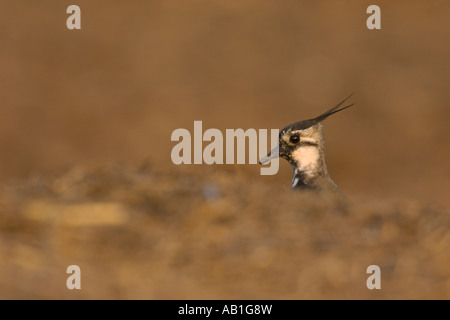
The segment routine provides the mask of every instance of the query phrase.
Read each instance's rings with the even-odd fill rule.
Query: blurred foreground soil
[[[115,164],[98,168],[77,167],[57,177],[38,178],[14,185],[2,186],[0,194],[0,299],[255,299],[419,299],[450,299],[450,216],[447,208],[411,200],[352,199],[347,201],[336,201],[306,193],[291,192],[287,187],[265,183],[261,176],[251,177],[235,168],[207,168],[195,171],[180,168],[170,171],[160,171],[148,166],[130,169]],[[66,268],[73,263],[81,268],[81,290],[67,290],[66,285]],[[367,290],[366,285],[366,268],[373,263],[381,268],[381,290]]]

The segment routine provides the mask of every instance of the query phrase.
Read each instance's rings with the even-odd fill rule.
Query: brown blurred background
[[[383,197],[404,196],[448,203],[450,116],[449,106],[450,54],[450,4],[446,1],[377,1],[382,11],[382,29],[374,32],[366,28],[366,9],[373,1],[346,1],[345,5],[332,1],[321,1],[313,4],[306,1],[126,1],[81,1],[75,1],[82,8],[82,31],[69,31],[66,27],[68,1],[2,1],[0,7],[0,96],[2,101],[0,131],[1,177],[3,181],[63,169],[74,164],[119,161],[134,163],[149,159],[160,166],[171,167],[170,152],[175,143],[170,141],[171,132],[178,127],[193,130],[193,120],[203,120],[204,128],[280,128],[292,122],[315,116],[353,91],[357,107],[328,120],[326,124],[327,160],[332,176],[347,193],[375,194]],[[274,177],[260,177],[282,186],[290,182],[291,168],[282,161],[280,173]],[[252,175],[260,174],[258,166],[250,166]]]
[[[50,177],[57,176],[72,167],[119,163],[136,166],[147,160],[158,169],[203,171],[205,166],[177,167],[171,163],[170,152],[175,143],[170,141],[172,130],[186,128],[193,132],[193,120],[203,120],[203,128],[281,128],[290,123],[315,116],[332,106],[352,92],[356,106],[327,120],[325,126],[328,168],[332,177],[347,195],[381,199],[414,199],[426,203],[449,206],[450,150],[450,89],[450,2],[444,0],[422,1],[280,1],[250,0],[228,1],[217,0],[161,1],[12,1],[0,0],[0,179],[5,183],[20,183],[36,176]],[[291,178],[291,167],[281,160],[279,173],[274,176],[260,176],[258,165],[236,166],[238,173],[287,191]],[[81,6],[82,29],[70,31],[66,27],[66,9],[71,3]],[[371,3],[381,6],[382,30],[366,29],[366,9]],[[223,165],[213,169],[226,172],[229,166]]]

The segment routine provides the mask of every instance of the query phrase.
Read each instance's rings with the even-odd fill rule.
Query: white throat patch
[[[319,163],[319,157],[320,157],[318,148],[314,146],[301,146],[292,153],[292,157],[298,164],[299,171],[303,172],[306,176],[310,177],[314,176],[318,169]]]

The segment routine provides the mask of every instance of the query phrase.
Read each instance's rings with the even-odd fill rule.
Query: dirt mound
[[[32,179],[26,183],[2,187],[0,195],[0,299],[10,298],[199,299],[293,299],[316,298],[424,298],[450,299],[450,216],[448,210],[412,200],[386,201],[370,199],[333,200],[306,193],[291,192],[286,185],[268,184],[237,169],[210,168],[189,171],[182,168],[170,171],[157,171],[150,166],[134,169],[114,165],[97,168],[77,167],[57,177]],[[66,268],[75,264],[81,267],[81,290],[68,290]],[[378,265],[381,269],[381,290],[367,290],[368,265]]]

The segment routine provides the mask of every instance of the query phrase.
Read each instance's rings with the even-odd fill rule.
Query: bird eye
[[[290,137],[290,142],[295,144],[299,142],[300,140],[299,136],[298,135],[294,135]]]

